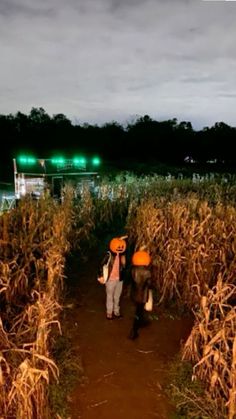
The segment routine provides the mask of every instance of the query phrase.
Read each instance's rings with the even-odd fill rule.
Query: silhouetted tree
[[[54,152],[60,153],[68,157],[78,154],[92,155],[98,154],[105,160],[110,161],[119,168],[125,169],[130,164],[144,163],[148,165],[160,165],[183,166],[186,157],[189,156],[197,162],[199,167],[213,162],[226,168],[230,167],[234,170],[236,159],[234,152],[236,139],[236,128],[228,125],[223,122],[217,122],[211,127],[206,127],[198,131],[194,131],[191,122],[185,121],[178,122],[176,118],[162,121],[153,120],[149,115],[141,116],[131,123],[125,128],[115,121],[109,122],[101,126],[88,124],[74,124],[62,113],[54,114],[51,118],[42,107],[33,107],[28,115],[19,111],[14,115],[0,115],[0,132],[5,148],[1,153],[0,177],[4,177],[11,171],[12,163],[12,158],[21,152],[30,152],[42,158],[50,158]]]

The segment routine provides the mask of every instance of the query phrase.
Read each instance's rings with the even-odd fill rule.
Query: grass
[[[222,419],[227,418],[226,412],[218,409],[218,406],[215,400],[206,392],[202,383],[198,379],[192,380],[192,366],[190,362],[182,361],[180,354],[175,357],[170,365],[168,376],[168,381],[169,383],[166,389],[169,398],[176,408],[176,412],[172,415],[170,419]]]
[[[56,415],[62,419],[68,418],[69,412],[68,399],[68,395],[72,392],[76,385],[84,380],[84,371],[82,365],[81,359],[78,359],[78,355],[73,349],[72,343],[69,338],[64,335],[58,338],[54,350],[54,358],[60,371],[59,383],[54,383],[49,386],[49,401],[52,414],[52,417],[57,417]]]

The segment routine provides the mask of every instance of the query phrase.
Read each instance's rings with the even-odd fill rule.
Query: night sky
[[[6,114],[20,112],[29,113],[32,107],[43,107],[49,115],[63,113],[76,124],[86,122],[100,124],[114,120],[123,123],[131,122],[138,116],[146,114],[158,120],[169,119],[176,117],[180,120],[191,121],[195,129],[200,129],[205,125],[210,126],[219,120],[235,127],[236,90],[236,1],[170,0],[0,0],[0,47],[1,55],[0,78],[0,114]]]

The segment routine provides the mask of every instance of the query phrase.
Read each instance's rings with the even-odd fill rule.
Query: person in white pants
[[[122,293],[123,285],[123,281],[109,279],[106,283],[106,307],[107,317],[108,319],[112,319],[114,314],[115,319],[121,317],[120,310],[120,298]]]
[[[112,320],[114,318],[118,318],[122,317],[120,311],[120,298],[122,293],[123,285],[122,276],[122,272],[126,265],[126,258],[124,254],[126,247],[126,243],[124,239],[128,236],[124,236],[119,238],[113,238],[110,242],[109,246],[110,250],[107,254],[102,263],[100,271],[101,275],[102,266],[107,263],[107,260],[109,260],[108,269],[108,278],[105,283],[106,291],[106,316],[108,320]]]

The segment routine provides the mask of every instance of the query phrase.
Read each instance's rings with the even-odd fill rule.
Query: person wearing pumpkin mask
[[[108,320],[112,320],[114,318],[121,318],[120,307],[120,298],[122,293],[123,285],[123,276],[122,274],[126,265],[126,258],[124,253],[126,249],[126,244],[125,240],[128,236],[124,236],[120,237],[116,237],[111,240],[109,245],[110,251],[103,260],[101,266],[102,267],[107,261],[109,258],[108,273],[108,278],[105,284],[106,290],[106,316]]]
[[[131,270],[132,284],[131,297],[135,305],[135,314],[134,319],[130,333],[129,338],[133,340],[137,338],[138,334],[139,328],[145,326],[150,322],[145,318],[146,310],[150,311],[153,308],[147,307],[147,303],[152,305],[152,300],[151,281],[151,271],[150,266],[151,260],[150,256],[142,247],[140,250],[135,252],[132,257],[132,266]]]

